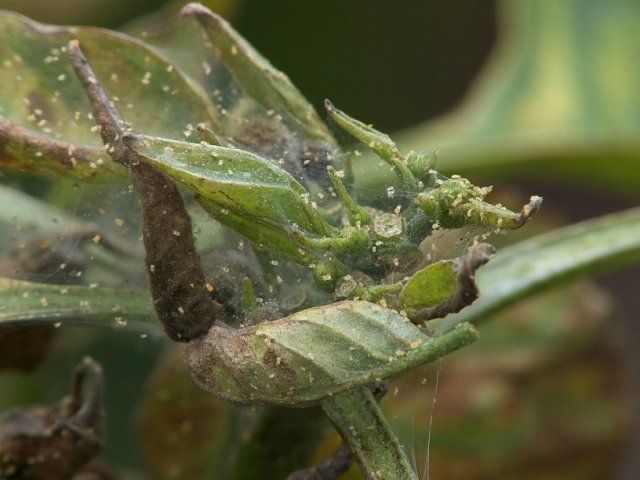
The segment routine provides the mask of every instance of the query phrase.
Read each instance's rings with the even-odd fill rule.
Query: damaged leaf
[[[495,253],[494,247],[486,243],[472,244],[461,259],[444,261],[427,266],[412,277],[401,292],[399,298],[402,308],[406,309],[407,316],[414,322],[419,322],[443,317],[451,313],[457,312],[474,302],[478,298],[479,294],[475,281],[475,273],[478,268],[486,264]]]
[[[444,228],[458,228],[467,225],[476,225],[496,230],[513,230],[521,227],[534,214],[539,210],[543,198],[535,196],[531,197],[530,202],[522,208],[521,212],[516,213],[500,205],[494,205],[484,201],[485,196],[489,194],[492,189],[476,187],[465,178],[454,178],[446,180],[437,180],[438,188],[419,194],[414,201],[424,212],[438,222]]]
[[[102,402],[103,376],[101,367],[90,358],[86,358],[75,370],[72,379],[71,394],[52,407],[38,406],[16,409],[5,413],[0,419],[0,478],[6,479],[39,480],[68,480],[101,451],[104,445],[104,415]]]
[[[260,403],[304,405],[334,394],[383,379],[415,366],[432,361],[475,340],[478,334],[470,325],[464,325],[446,335],[433,337],[395,312],[367,302],[357,301],[346,301],[305,310],[281,319],[238,330],[217,326],[212,327],[206,336],[193,340],[188,346],[188,363],[195,381],[204,389],[218,396],[240,403]]]

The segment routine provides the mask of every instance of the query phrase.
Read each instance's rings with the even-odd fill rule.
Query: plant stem
[[[366,387],[362,387],[357,390],[329,397],[321,402],[323,409],[355,456],[367,480],[418,480],[418,476],[397,439],[383,415],[371,391]]]

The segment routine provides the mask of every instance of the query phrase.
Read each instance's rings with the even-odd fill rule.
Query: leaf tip
[[[332,102],[328,99],[325,99],[324,102],[325,109],[330,113],[332,113],[336,111],[336,109]]]
[[[222,21],[222,18],[217,15],[205,6],[198,2],[191,2],[183,7],[180,13],[181,17],[194,16],[198,21],[204,17],[212,19],[218,22]]]
[[[80,45],[80,41],[77,39],[73,39],[69,41],[67,46],[69,58],[71,59],[72,64],[86,64],[87,62],[86,58],[83,53]]]
[[[533,215],[537,213],[541,206],[543,201],[542,197],[533,195],[535,196],[531,196],[529,202],[522,207],[518,220],[515,226],[515,229],[522,227]]]
[[[468,250],[464,260],[466,269],[471,272],[475,272],[479,267],[485,264],[496,254],[496,250],[493,245],[486,243],[474,243]]]

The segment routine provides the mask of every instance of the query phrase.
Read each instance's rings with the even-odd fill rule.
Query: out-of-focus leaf
[[[124,175],[124,170],[113,164],[103,147],[90,113],[91,109],[66,57],[66,44],[73,39],[79,39],[96,73],[104,83],[126,120],[145,133],[172,138],[181,138],[192,133],[199,122],[207,122],[215,110],[206,95],[175,66],[142,42],[122,34],[92,27],[58,27],[42,25],[10,12],[0,12],[0,159],[0,165],[23,170],[50,170],[80,178],[97,178],[102,173]]]
[[[9,234],[8,230],[19,231],[38,229],[50,229],[54,228],[77,229],[83,224],[79,220],[52,206],[15,189],[0,184],[0,205],[9,206],[11,208],[0,208],[0,232],[4,235]]]
[[[86,250],[109,254],[88,239],[102,239],[94,226],[21,192],[0,185],[0,204],[11,207],[0,209],[0,275],[22,280],[39,281],[49,284],[73,284],[88,280],[97,269],[103,274],[116,273],[103,264],[102,268],[87,268],[91,254]],[[53,324],[43,325],[19,326],[15,328],[0,328],[0,370],[9,369],[31,371],[41,363],[58,333]],[[83,276],[77,276],[77,272],[82,272]]]
[[[130,35],[146,41],[155,39],[167,34],[167,26],[180,12],[184,7],[186,2],[182,0],[169,0],[157,9],[149,13],[145,13],[137,17],[128,19],[126,24],[122,26],[122,31]],[[242,9],[242,0],[202,0],[201,3],[219,15],[229,20],[235,19]],[[81,2],[84,0],[76,0]]]
[[[257,409],[258,417],[242,436],[229,469],[228,480],[261,480],[265,478],[287,478],[290,473],[308,462],[319,441],[326,435],[331,426],[321,408],[317,406],[301,409],[276,406],[268,406]]]
[[[453,261],[442,261],[427,266],[412,276],[400,293],[398,299],[403,308],[421,309],[437,305],[445,301],[451,297],[456,290],[458,282],[455,265]]]
[[[459,326],[443,336],[431,336],[396,312],[371,303],[359,301],[346,301],[305,310],[281,319],[237,330],[214,326],[207,335],[191,342],[188,347],[188,363],[195,380],[205,389],[223,398],[242,403],[263,403],[300,405],[380,380],[418,365],[435,360],[474,341],[478,337],[475,329],[467,324]]]
[[[54,285],[34,283],[0,277],[0,326],[5,327],[42,323],[69,323],[124,327],[149,333],[159,333],[159,326],[155,323],[155,314],[148,293],[104,288],[93,288],[84,286]]]
[[[112,0],[96,0],[88,3],[84,0],[66,0],[55,3],[56,8],[52,9],[51,4],[38,1],[24,0],[2,0],[3,9],[17,11],[32,18],[46,18],[53,23],[82,24],[121,25],[125,22],[133,22],[143,30],[144,24],[149,25],[145,16],[150,7],[158,6],[160,12],[169,11],[177,12],[186,3],[181,0],[169,0],[161,2],[135,2],[118,5],[118,8],[113,8]],[[242,5],[241,0],[203,0],[204,4],[221,14],[231,17]],[[131,28],[125,28],[126,32],[131,32]],[[153,12],[149,16],[153,17],[157,14]]]
[[[198,200],[209,213],[221,223],[228,225],[252,240],[260,247],[265,247],[297,259],[301,258],[300,247],[289,231],[295,226],[301,230],[315,234],[326,233],[326,225],[319,213],[309,202],[306,190],[288,173],[270,161],[248,152],[231,148],[174,141],[144,136],[127,138],[127,143],[134,152],[196,193]]]
[[[601,273],[640,261],[640,207],[623,212],[612,214],[566,227],[522,242],[504,249],[485,267],[478,272],[476,281],[481,294],[475,303],[458,313],[437,322],[439,331],[445,331],[460,322],[478,322],[494,312],[525,297],[552,286],[589,273]]]
[[[113,243],[114,237],[98,233],[98,227],[21,192],[0,185],[0,205],[11,206],[0,210],[0,276],[7,276],[17,280],[25,280],[59,285],[62,290],[70,284],[104,282],[114,281],[119,283],[126,278],[131,279],[131,257],[118,247],[119,241]],[[40,364],[48,352],[58,333],[53,324],[25,326],[21,324],[11,328],[0,328],[0,370],[11,369],[30,371]]]
[[[640,2],[603,2],[596,0],[524,0],[515,2],[506,0],[499,3],[498,41],[491,58],[461,106],[450,114],[409,130],[398,136],[399,145],[418,150],[439,149],[442,171],[478,175],[494,179],[519,175],[544,181],[551,177],[613,187],[637,196],[640,172],[637,167],[640,154],[640,64],[636,47],[640,42]],[[367,177],[367,183],[383,184],[382,175],[369,168],[371,162],[354,162],[356,179]]]
[[[0,185],[0,205],[7,205],[11,208],[0,209],[0,275],[18,279],[48,283],[98,283],[103,286],[118,284],[125,279],[134,283],[136,263],[130,260],[142,256],[138,245],[108,231],[104,227],[64,211],[12,188]]]

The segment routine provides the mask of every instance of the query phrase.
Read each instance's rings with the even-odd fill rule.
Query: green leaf
[[[388,135],[377,130],[371,126],[351,117],[335,107],[329,100],[325,100],[325,107],[329,116],[334,122],[351,135],[374,152],[381,158],[393,166],[392,159],[395,157],[401,157],[402,155],[398,149],[396,144]]]
[[[148,333],[160,333],[159,325],[155,323],[155,313],[148,294],[144,292],[80,286],[41,284],[0,277],[0,327],[8,327],[20,325],[35,324],[67,323],[123,327]]]
[[[419,309],[433,307],[451,298],[458,288],[458,280],[456,272],[456,266],[453,261],[442,261],[427,266],[415,273],[401,291],[398,298],[400,305],[404,308]]]
[[[612,214],[566,227],[522,242],[500,251],[496,257],[477,273],[476,282],[480,291],[480,298],[472,305],[456,314],[434,322],[438,331],[443,332],[462,322],[477,322],[487,318],[493,313],[519,300],[556,285],[581,276],[605,272],[640,261],[640,207],[620,213]]]
[[[306,190],[288,173],[270,161],[247,151],[205,144],[194,144],[157,138],[130,136],[125,141],[133,151],[154,166],[189,188],[195,193],[200,204],[221,223],[229,226],[250,239],[259,246],[308,263],[309,259],[299,252],[300,246],[290,233],[294,227],[315,235],[323,235],[327,228],[318,211],[310,204]]]
[[[124,176],[125,170],[113,164],[104,150],[90,114],[91,109],[73,72],[65,52],[67,43],[73,39],[79,39],[96,73],[103,82],[126,120],[143,133],[173,138],[195,135],[195,124],[209,121],[215,112],[207,96],[175,66],[144,43],[122,34],[92,27],[58,27],[42,25],[16,14],[0,11],[0,146],[0,166],[30,171],[49,170],[66,175],[87,179],[113,174]]]
[[[142,253],[136,244],[121,236],[107,231],[105,227],[66,212],[38,199],[14,189],[0,185],[0,205],[11,205],[10,209],[0,209],[0,275],[7,274],[13,277],[32,281],[38,278],[45,278],[47,283],[94,283],[118,285],[126,278],[133,281],[136,276],[136,260],[141,260]],[[82,277],[69,278],[78,267],[83,271]]]
[[[0,232],[8,239],[11,232],[40,229],[79,229],[84,223],[72,216],[44,202],[22,192],[0,184],[0,205],[10,206],[10,208],[0,208]]]
[[[238,330],[214,326],[206,336],[191,342],[188,347],[188,362],[194,379],[206,390],[218,396],[240,403],[262,403],[304,405],[353,388],[378,381],[421,364],[433,361],[474,341],[478,334],[472,326],[465,324],[442,336],[432,337],[396,312],[371,303],[359,301],[346,301],[305,310],[281,319]]]

